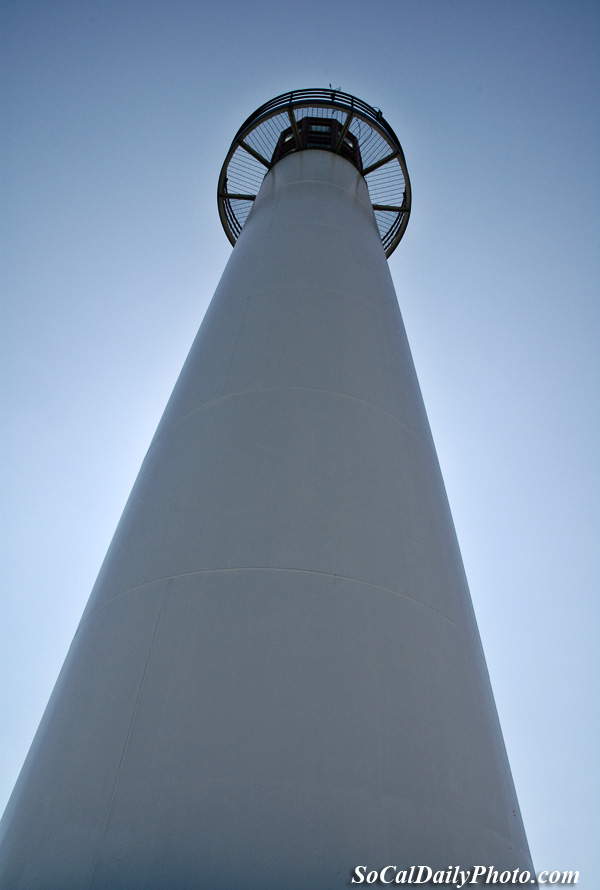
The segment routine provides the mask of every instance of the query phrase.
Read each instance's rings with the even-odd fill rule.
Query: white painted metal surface
[[[444,489],[394,291],[364,181],[349,161],[325,151],[305,151],[286,156],[269,172],[224,274],[141,470],[2,824],[1,890],[106,890],[344,888],[356,865],[443,868],[487,863],[499,869],[532,868]]]

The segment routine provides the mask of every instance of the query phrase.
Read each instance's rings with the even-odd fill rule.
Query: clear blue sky
[[[3,552],[0,668],[1,708],[0,810],[12,789],[151,436],[231,250],[217,218],[216,185],[221,164],[237,127],[261,103],[288,89],[333,85],[381,108],[403,143],[413,186],[413,213],[405,238],[390,261],[453,511],[536,869],[580,869],[583,890],[598,887],[598,646],[599,436],[598,399],[600,326],[598,224],[600,5],[594,0],[341,0],[208,4],[180,0],[2,0],[2,245]]]

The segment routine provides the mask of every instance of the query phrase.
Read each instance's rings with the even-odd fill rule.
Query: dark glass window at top
[[[335,151],[349,160],[362,172],[362,162],[357,137],[347,131],[338,147],[342,130],[342,126],[338,120],[325,118],[303,117],[297,124],[300,146],[298,146],[292,127],[285,129],[279,137],[272,159],[273,164],[286,155],[294,151],[308,149],[318,149]]]

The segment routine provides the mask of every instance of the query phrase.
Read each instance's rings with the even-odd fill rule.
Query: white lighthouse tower
[[[333,890],[348,887],[358,865],[366,870],[489,866],[533,871],[442,478],[387,263],[405,230],[410,210],[410,184],[400,143],[380,112],[351,96],[329,90],[305,90],[279,96],[256,111],[237,133],[219,179],[219,213],[234,250],[150,447],[1,825],[0,890]]]

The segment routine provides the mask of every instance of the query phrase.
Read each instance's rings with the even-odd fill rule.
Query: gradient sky
[[[239,124],[259,105],[285,90],[333,85],[381,108],[403,144],[413,187],[413,213],[405,236],[390,262],[454,515],[535,868],[580,870],[582,890],[598,887],[598,650],[599,432],[598,401],[600,321],[598,226],[599,193],[600,5],[596,0],[322,0],[211,4],[181,0],[2,0],[2,377],[4,546],[0,665],[1,710],[0,812],[10,794],[147,447],[231,250],[217,217],[216,184],[222,161]]]

